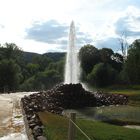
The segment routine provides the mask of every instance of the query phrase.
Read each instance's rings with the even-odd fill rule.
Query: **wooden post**
[[[75,134],[75,127],[73,123],[74,122],[76,121],[76,113],[70,113],[69,127],[68,130],[68,140],[74,140]],[[72,121],[71,122],[71,120],[72,120]]]

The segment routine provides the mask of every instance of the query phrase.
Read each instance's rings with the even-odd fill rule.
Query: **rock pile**
[[[48,92],[49,96],[51,100],[51,103],[56,104],[54,105],[59,106],[65,109],[72,108],[77,108],[89,106],[96,106],[96,99],[94,95],[95,94],[91,94],[93,93],[87,91],[83,88],[81,84],[66,84],[64,85],[58,85],[54,88]]]
[[[120,94],[111,94],[99,92],[95,93],[94,93],[96,100],[97,105],[95,106],[101,106],[106,105],[104,106],[115,105],[126,105],[128,101],[128,96]]]
[[[43,126],[38,116],[37,112],[43,111],[47,111],[58,114],[61,114],[64,109],[78,108],[85,107],[98,106],[107,105],[126,104],[128,100],[127,96],[121,95],[116,95],[104,94],[99,92],[95,93],[94,94],[84,89],[81,84],[67,84],[65,85],[58,85],[52,89],[45,92],[35,93],[37,94],[32,94],[21,99],[22,105],[23,103],[23,108],[25,112],[29,127],[32,131],[35,140],[41,140],[45,139],[43,136]]]

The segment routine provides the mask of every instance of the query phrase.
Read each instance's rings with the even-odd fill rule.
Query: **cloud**
[[[55,44],[61,46],[61,48],[66,49],[66,48],[68,44],[68,40],[69,26],[65,24],[62,24],[55,20],[48,20],[50,21],[42,22],[43,23],[36,22],[33,24],[31,28],[26,29],[26,39],[29,39],[34,40],[40,42],[51,44]],[[85,32],[80,31],[80,26],[76,27],[76,43],[78,46],[82,46],[83,44],[87,44],[93,41],[91,37],[88,33],[83,33]]]
[[[58,40],[59,39],[63,37],[67,36],[68,28],[68,26],[64,25],[63,25],[59,23],[55,20],[51,20],[41,23],[39,23],[35,22],[32,26],[32,27],[27,29],[26,31],[27,35],[26,37],[27,39],[31,39],[41,42],[45,42],[51,44],[55,44]]]
[[[136,18],[133,18],[131,22],[129,19],[131,18],[127,17],[123,17],[121,18],[116,22],[115,27],[116,29],[115,30],[118,35],[120,35],[124,34],[129,37],[136,36],[140,36],[140,29],[135,30],[135,27],[133,26],[135,21],[136,21]],[[140,23],[140,20],[139,21]]]
[[[88,33],[81,32],[79,28],[77,26],[76,40],[77,43],[76,43],[79,48],[84,45],[89,44],[93,42],[93,40],[92,36]]]
[[[112,37],[108,38],[103,39],[105,40],[98,40],[95,44],[96,47],[99,48],[110,48],[114,50],[115,51],[119,51],[120,50],[120,46],[118,38]]]
[[[99,48],[101,48],[105,47],[113,49],[115,51],[119,51],[121,49],[120,45],[119,38],[123,38],[127,40],[128,45],[132,43],[135,39],[140,38],[140,10],[137,8],[133,6],[128,6],[126,10],[123,11],[116,21],[113,26],[114,26],[114,33],[116,34],[112,34],[109,36],[102,36],[104,37],[99,39],[95,42],[95,46]]]
[[[2,24],[0,24],[0,28],[2,29],[6,27]]]
[[[126,36],[127,37],[140,37],[140,27],[139,29],[140,25],[140,10],[139,10],[136,8],[131,6],[129,7],[128,7],[124,16],[119,18],[114,25],[115,25],[115,30],[116,34],[120,36],[121,34],[121,37],[124,33]]]

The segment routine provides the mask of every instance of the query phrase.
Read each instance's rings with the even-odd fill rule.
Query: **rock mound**
[[[92,93],[84,89],[81,84],[64,84],[66,85],[61,84],[56,86],[52,89],[45,92],[41,92],[33,94],[32,94],[21,99],[22,106],[25,113],[29,128],[31,130],[35,140],[43,137],[43,126],[39,118],[38,113],[38,112],[43,111],[47,111],[58,114],[61,114],[64,109],[70,109],[95,106],[110,105],[122,104],[126,104],[128,100],[128,97],[123,95],[105,94],[100,92]]]

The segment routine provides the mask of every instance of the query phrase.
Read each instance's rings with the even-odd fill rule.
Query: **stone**
[[[40,140],[47,140],[47,138],[43,136],[39,136],[35,139]]]
[[[35,137],[40,136],[43,134],[43,131],[41,127],[39,126],[35,126],[32,131],[33,131],[33,133]]]

